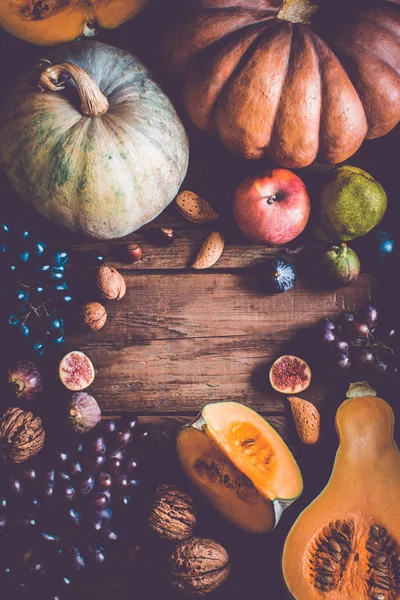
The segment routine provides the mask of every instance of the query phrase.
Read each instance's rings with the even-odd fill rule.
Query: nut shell
[[[69,403],[68,410],[68,419],[76,433],[86,433],[95,427],[101,421],[101,410],[97,402],[94,397],[85,392],[78,392],[73,394]]]
[[[25,412],[15,407],[10,407],[3,415],[0,422],[0,456],[2,461],[6,463],[14,463],[19,464],[35,456],[43,447],[45,439],[45,431],[41,419],[35,416],[30,412]]]
[[[205,595],[216,590],[227,580],[231,570],[231,566],[229,561],[229,557],[225,549],[218,543],[213,540],[205,538],[192,538],[179,544],[174,551],[168,562],[169,584],[175,589],[187,595]]]
[[[103,298],[109,300],[119,300],[123,298],[126,292],[126,285],[124,277],[113,267],[106,265],[102,265],[97,272],[96,283],[100,293]]]
[[[156,498],[150,512],[148,521],[150,527],[160,538],[171,541],[182,541],[192,536],[196,525],[196,514],[193,501],[186,493],[171,485],[166,484],[159,487],[156,491]]]
[[[83,306],[82,311],[82,320],[83,324],[93,331],[97,331],[101,329],[105,324],[107,319],[107,313],[104,307],[100,303],[96,302],[89,302]]]

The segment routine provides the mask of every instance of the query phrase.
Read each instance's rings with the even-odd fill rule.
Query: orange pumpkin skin
[[[268,154],[280,165],[291,168],[307,166],[317,159],[329,163],[340,163],[355,153],[365,138],[384,136],[400,121],[400,0],[370,0],[363,2],[337,0],[317,3],[321,5],[311,16],[306,12],[311,0],[174,0],[172,11],[172,23],[167,32],[164,43],[164,54],[167,68],[182,80],[184,100],[189,115],[199,129],[208,133],[216,131],[224,145],[232,152],[250,159],[258,159]]]
[[[26,41],[40,45],[55,45],[74,40],[83,35],[93,35],[97,28],[113,29],[130,19],[142,10],[149,0],[45,0],[5,0],[0,3],[0,25],[14,35]]]

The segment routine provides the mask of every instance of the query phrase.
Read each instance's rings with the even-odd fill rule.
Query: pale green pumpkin
[[[51,221],[67,228],[71,231],[102,239],[110,239],[127,235],[153,219],[173,200],[187,171],[188,161],[188,143],[185,131],[169,99],[153,80],[144,65],[133,55],[108,45],[91,41],[70,44],[44,54],[45,61],[28,72],[15,85],[0,112],[0,162],[12,184],[25,200]]]

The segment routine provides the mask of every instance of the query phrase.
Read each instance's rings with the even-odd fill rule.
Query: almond
[[[320,433],[320,415],[316,407],[312,403],[297,397],[288,397],[297,432],[301,441],[306,444],[314,444],[318,442]]]
[[[211,221],[216,220],[219,216],[209,204],[208,202],[193,192],[186,190],[179,193],[175,201],[179,212],[190,222],[199,224]]]
[[[222,254],[224,248],[225,242],[223,234],[215,230],[214,232],[210,233],[204,242],[192,266],[195,269],[206,269],[214,265],[218,260]]]

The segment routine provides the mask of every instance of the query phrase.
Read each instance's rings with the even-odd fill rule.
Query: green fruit
[[[317,236],[322,240],[332,242],[339,240],[346,241],[365,235],[379,223],[384,216],[387,206],[387,197],[384,189],[373,177],[361,169],[351,166],[343,166],[338,168],[333,172],[331,180],[327,183],[322,192],[319,222],[317,229]]]
[[[328,282],[336,287],[346,286],[349,285],[357,279],[360,273],[360,262],[356,253],[343,242],[340,247],[336,246],[331,247],[324,255],[321,265],[322,269],[322,274]]]

